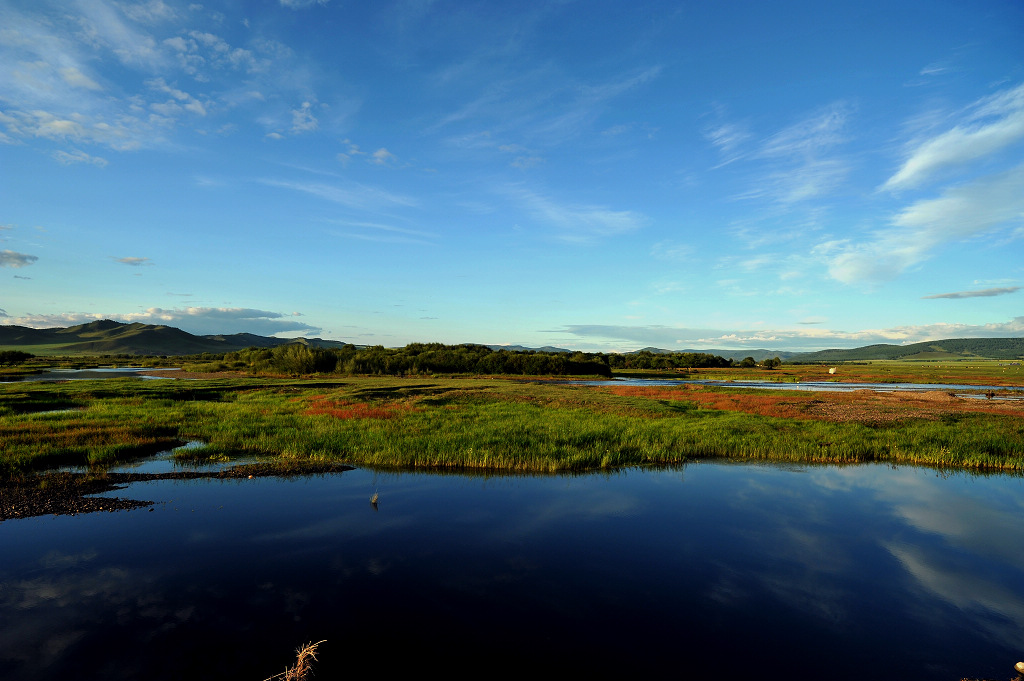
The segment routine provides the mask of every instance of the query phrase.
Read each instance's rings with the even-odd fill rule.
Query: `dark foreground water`
[[[1013,664],[1024,657],[1024,486],[1020,478],[975,476],[887,466],[821,467],[691,464],[683,468],[573,477],[488,478],[362,471],[312,478],[138,483],[117,494],[159,502],[151,510],[0,522],[0,679],[264,679],[283,670],[299,643],[322,640],[317,679],[393,676],[399,673],[485,678],[513,673],[547,677],[559,673],[697,678],[818,679],[959,679],[964,676],[1011,678]],[[381,494],[377,511],[368,502],[375,488]]]

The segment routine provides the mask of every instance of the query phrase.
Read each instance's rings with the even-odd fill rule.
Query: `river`
[[[0,522],[0,677],[9,681],[232,678],[259,681],[283,670],[297,644],[321,640],[317,678],[401,673],[458,675],[641,674],[698,678],[958,679],[967,676],[1009,678],[1013,664],[1024,657],[1024,483],[1021,478],[870,465],[799,466],[703,462],[670,469],[635,469],[575,476],[479,476],[351,471],[335,475],[226,481],[158,481],[132,484],[115,495],[156,502],[148,509]]]

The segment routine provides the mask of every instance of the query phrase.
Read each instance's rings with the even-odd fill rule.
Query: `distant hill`
[[[487,347],[494,351],[505,350],[511,352],[535,352],[558,353],[571,353],[571,350],[549,346],[544,346],[537,348],[533,348],[520,345],[487,345]]]
[[[634,354],[645,351],[655,354],[690,353],[703,353],[739,361],[747,357],[751,357],[756,361],[760,362],[765,359],[779,357],[783,362],[800,353],[787,351],[760,349],[742,349],[738,350],[712,349],[697,349],[669,350],[652,347],[648,347],[626,354]]]
[[[207,353],[224,353],[252,347],[272,347],[295,342],[318,347],[342,347],[344,342],[308,338],[282,339],[244,333],[228,335],[213,335],[197,336],[174,327],[137,323],[127,324],[109,320],[100,320],[90,323],[64,328],[36,329],[18,326],[0,326],[0,349],[15,349],[42,355],[160,355],[177,356]]]
[[[230,352],[251,347],[271,348],[290,343],[299,343],[313,347],[342,347],[348,344],[341,341],[307,338],[282,339],[245,333],[225,335],[193,335],[175,327],[137,323],[127,324],[110,320],[100,320],[65,328],[36,329],[22,326],[0,325],[0,350],[20,350],[38,355],[160,355],[175,356]],[[979,338],[931,341],[907,345],[876,344],[853,349],[834,349],[802,353],[762,349],[726,350],[722,349],[670,350],[648,347],[630,354],[647,351],[653,354],[686,353],[702,353],[739,361],[748,356],[759,362],[776,356],[784,361],[805,363],[908,359],[913,360],[941,360],[982,358],[1015,360],[1024,359],[1024,338]],[[550,346],[531,348],[520,346],[488,345],[492,350],[529,351],[552,353],[567,353],[572,351]]]
[[[906,345],[876,344],[853,349],[833,349],[814,352],[793,354],[787,361],[796,362],[832,362],[878,360],[942,360],[965,359],[1003,359],[1014,360],[1024,358],[1024,338],[978,338],[974,339],[952,339],[937,341],[930,341]]]

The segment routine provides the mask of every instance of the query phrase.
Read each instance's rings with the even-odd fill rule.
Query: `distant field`
[[[1013,360],[995,360],[978,359],[950,361],[881,360],[828,364],[784,364],[777,369],[767,370],[761,368],[745,369],[735,367],[724,369],[694,369],[687,371],[640,371],[618,372],[618,375],[684,377],[723,380],[767,380],[784,382],[819,381],[885,383],[967,383],[997,385],[1016,385],[1024,387],[1024,362]],[[835,368],[835,373],[829,373],[829,368]]]

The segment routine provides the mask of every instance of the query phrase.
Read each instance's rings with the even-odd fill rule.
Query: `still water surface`
[[[671,676],[697,678],[959,679],[965,676],[1008,678],[1014,661],[1024,658],[1024,484],[1020,478],[881,466],[808,467],[697,463],[680,468],[565,477],[479,477],[427,474],[378,474],[365,470],[305,478],[137,483],[115,494],[158,501],[153,509],[0,522],[0,679],[264,679],[284,669],[296,644],[323,639],[317,679],[432,671],[484,678],[511,672],[549,676],[558,672]],[[381,497],[376,511],[368,501],[375,489]]]

